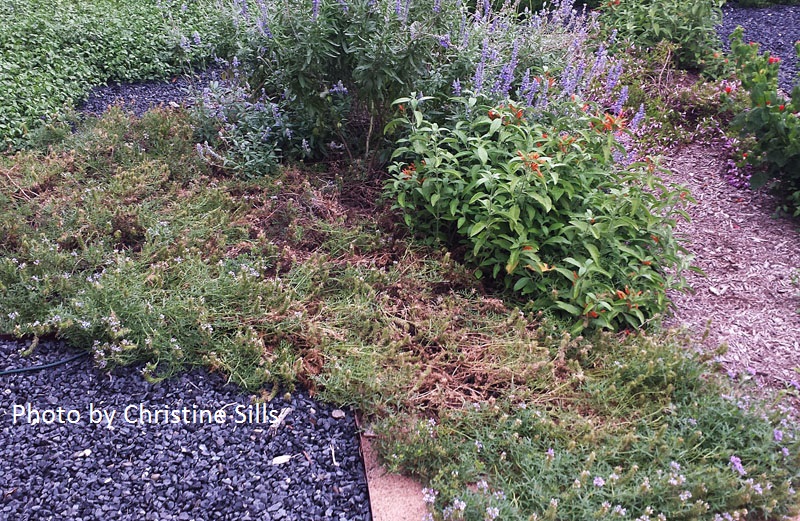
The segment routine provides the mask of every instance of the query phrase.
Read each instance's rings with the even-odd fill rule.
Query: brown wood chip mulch
[[[668,326],[685,326],[700,344],[704,331],[710,331],[701,347],[713,349],[724,343],[730,348],[721,360],[728,372],[756,375],[756,380],[772,388],[784,388],[800,380],[800,289],[792,280],[800,267],[800,219],[774,218],[776,202],[767,193],[735,189],[723,179],[724,164],[722,156],[707,145],[694,144],[672,152],[665,164],[674,173],[665,180],[687,185],[697,202],[686,209],[693,221],[679,223],[675,234],[686,239],[685,245],[695,256],[693,264],[705,271],[706,277],[691,273],[687,277],[693,293],[671,293],[675,314],[666,321]]]

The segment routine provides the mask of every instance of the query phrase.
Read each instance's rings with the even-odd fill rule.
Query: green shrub
[[[786,209],[800,216],[800,116],[800,83],[794,87],[791,98],[785,97],[777,91],[777,77],[780,59],[766,53],[759,55],[757,43],[744,44],[742,40],[743,30],[740,26],[733,33],[731,39],[731,50],[737,66],[737,75],[749,95],[750,107],[736,116],[731,123],[733,129],[739,131],[742,136],[753,136],[756,144],[747,156],[747,162],[757,167],[750,180],[752,188],[758,188],[773,180],[777,181],[775,188],[786,201]],[[795,47],[800,60],[800,41]]]
[[[466,246],[466,260],[477,267],[477,275],[500,279],[505,286],[531,299],[535,308],[567,314],[577,321],[575,330],[588,326],[615,327],[622,324],[637,327],[667,308],[666,290],[681,285],[686,260],[671,233],[676,217],[686,214],[678,208],[687,196],[685,188],[667,186],[655,175],[653,162],[620,168],[614,164],[614,154],[619,152],[615,135],[624,127],[624,117],[600,113],[595,105],[568,101],[540,115],[520,104],[487,105],[483,98],[451,99],[450,114],[438,123],[425,116],[424,106],[428,99],[414,97],[397,100],[405,116],[396,122],[408,127],[409,137],[401,140],[394,155],[403,159],[389,169],[395,175],[386,185],[387,194],[396,200],[407,224],[425,237],[436,239],[454,246]]]
[[[721,7],[725,0],[609,0],[603,4],[602,20],[610,27],[616,29],[621,39],[628,39],[636,45],[645,48],[654,47],[663,39],[676,45],[675,58],[680,67],[699,68],[714,52],[719,50],[720,43],[714,28],[722,22]]]
[[[296,123],[283,116],[285,107],[264,98],[254,101],[250,99],[251,88],[235,80],[221,84],[215,82],[206,89],[199,103],[193,108],[192,112],[196,126],[195,138],[198,142],[197,151],[208,163],[244,178],[275,174],[285,156],[300,156],[303,148],[309,147],[304,140],[298,144],[299,152],[293,153],[292,146]]]

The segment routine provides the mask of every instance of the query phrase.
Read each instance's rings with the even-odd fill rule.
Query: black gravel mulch
[[[148,383],[137,370],[129,368],[108,373],[97,371],[87,357],[45,370],[0,376],[0,519],[20,521],[35,520],[154,520],[367,521],[371,519],[366,481],[353,414],[316,402],[299,392],[258,405],[219,375],[196,371],[156,384]],[[19,355],[26,344],[0,339],[0,372],[65,359],[76,353],[57,341],[43,341],[29,357]],[[285,419],[271,429],[274,419],[287,410]]]
[[[779,77],[779,87],[788,93],[798,81],[797,60],[794,45],[796,41],[800,40],[800,5],[779,5],[762,8],[741,7],[733,3],[728,3],[723,8],[723,23],[719,26],[717,31],[723,42],[725,50],[729,50],[730,45],[729,36],[737,26],[741,25],[744,29],[743,41],[748,42],[752,41],[758,43],[761,51],[769,51],[771,55],[781,58]]]
[[[223,69],[217,68],[212,68],[194,74],[178,75],[167,81],[155,81],[124,84],[113,83],[94,87],[89,93],[86,100],[78,106],[78,110],[83,113],[93,115],[100,115],[112,105],[121,105],[127,110],[139,116],[151,109],[161,105],[175,107],[192,105],[200,91],[213,81],[222,81]]]

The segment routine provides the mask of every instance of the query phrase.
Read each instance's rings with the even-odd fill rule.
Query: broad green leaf
[[[583,313],[581,309],[571,304],[562,301],[558,301],[554,303],[557,307],[569,313],[574,316],[579,316]]]
[[[485,229],[487,225],[486,224],[485,222],[478,222],[474,224],[470,230],[469,236],[472,237],[476,236],[478,234]]]
[[[488,155],[486,150],[483,146],[479,146],[476,151],[478,157],[482,164],[486,165],[488,161]]]

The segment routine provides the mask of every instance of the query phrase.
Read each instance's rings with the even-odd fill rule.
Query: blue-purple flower
[[[747,475],[747,473],[743,466],[740,458],[734,455],[732,455],[730,459],[730,464],[733,470],[741,476]]]

